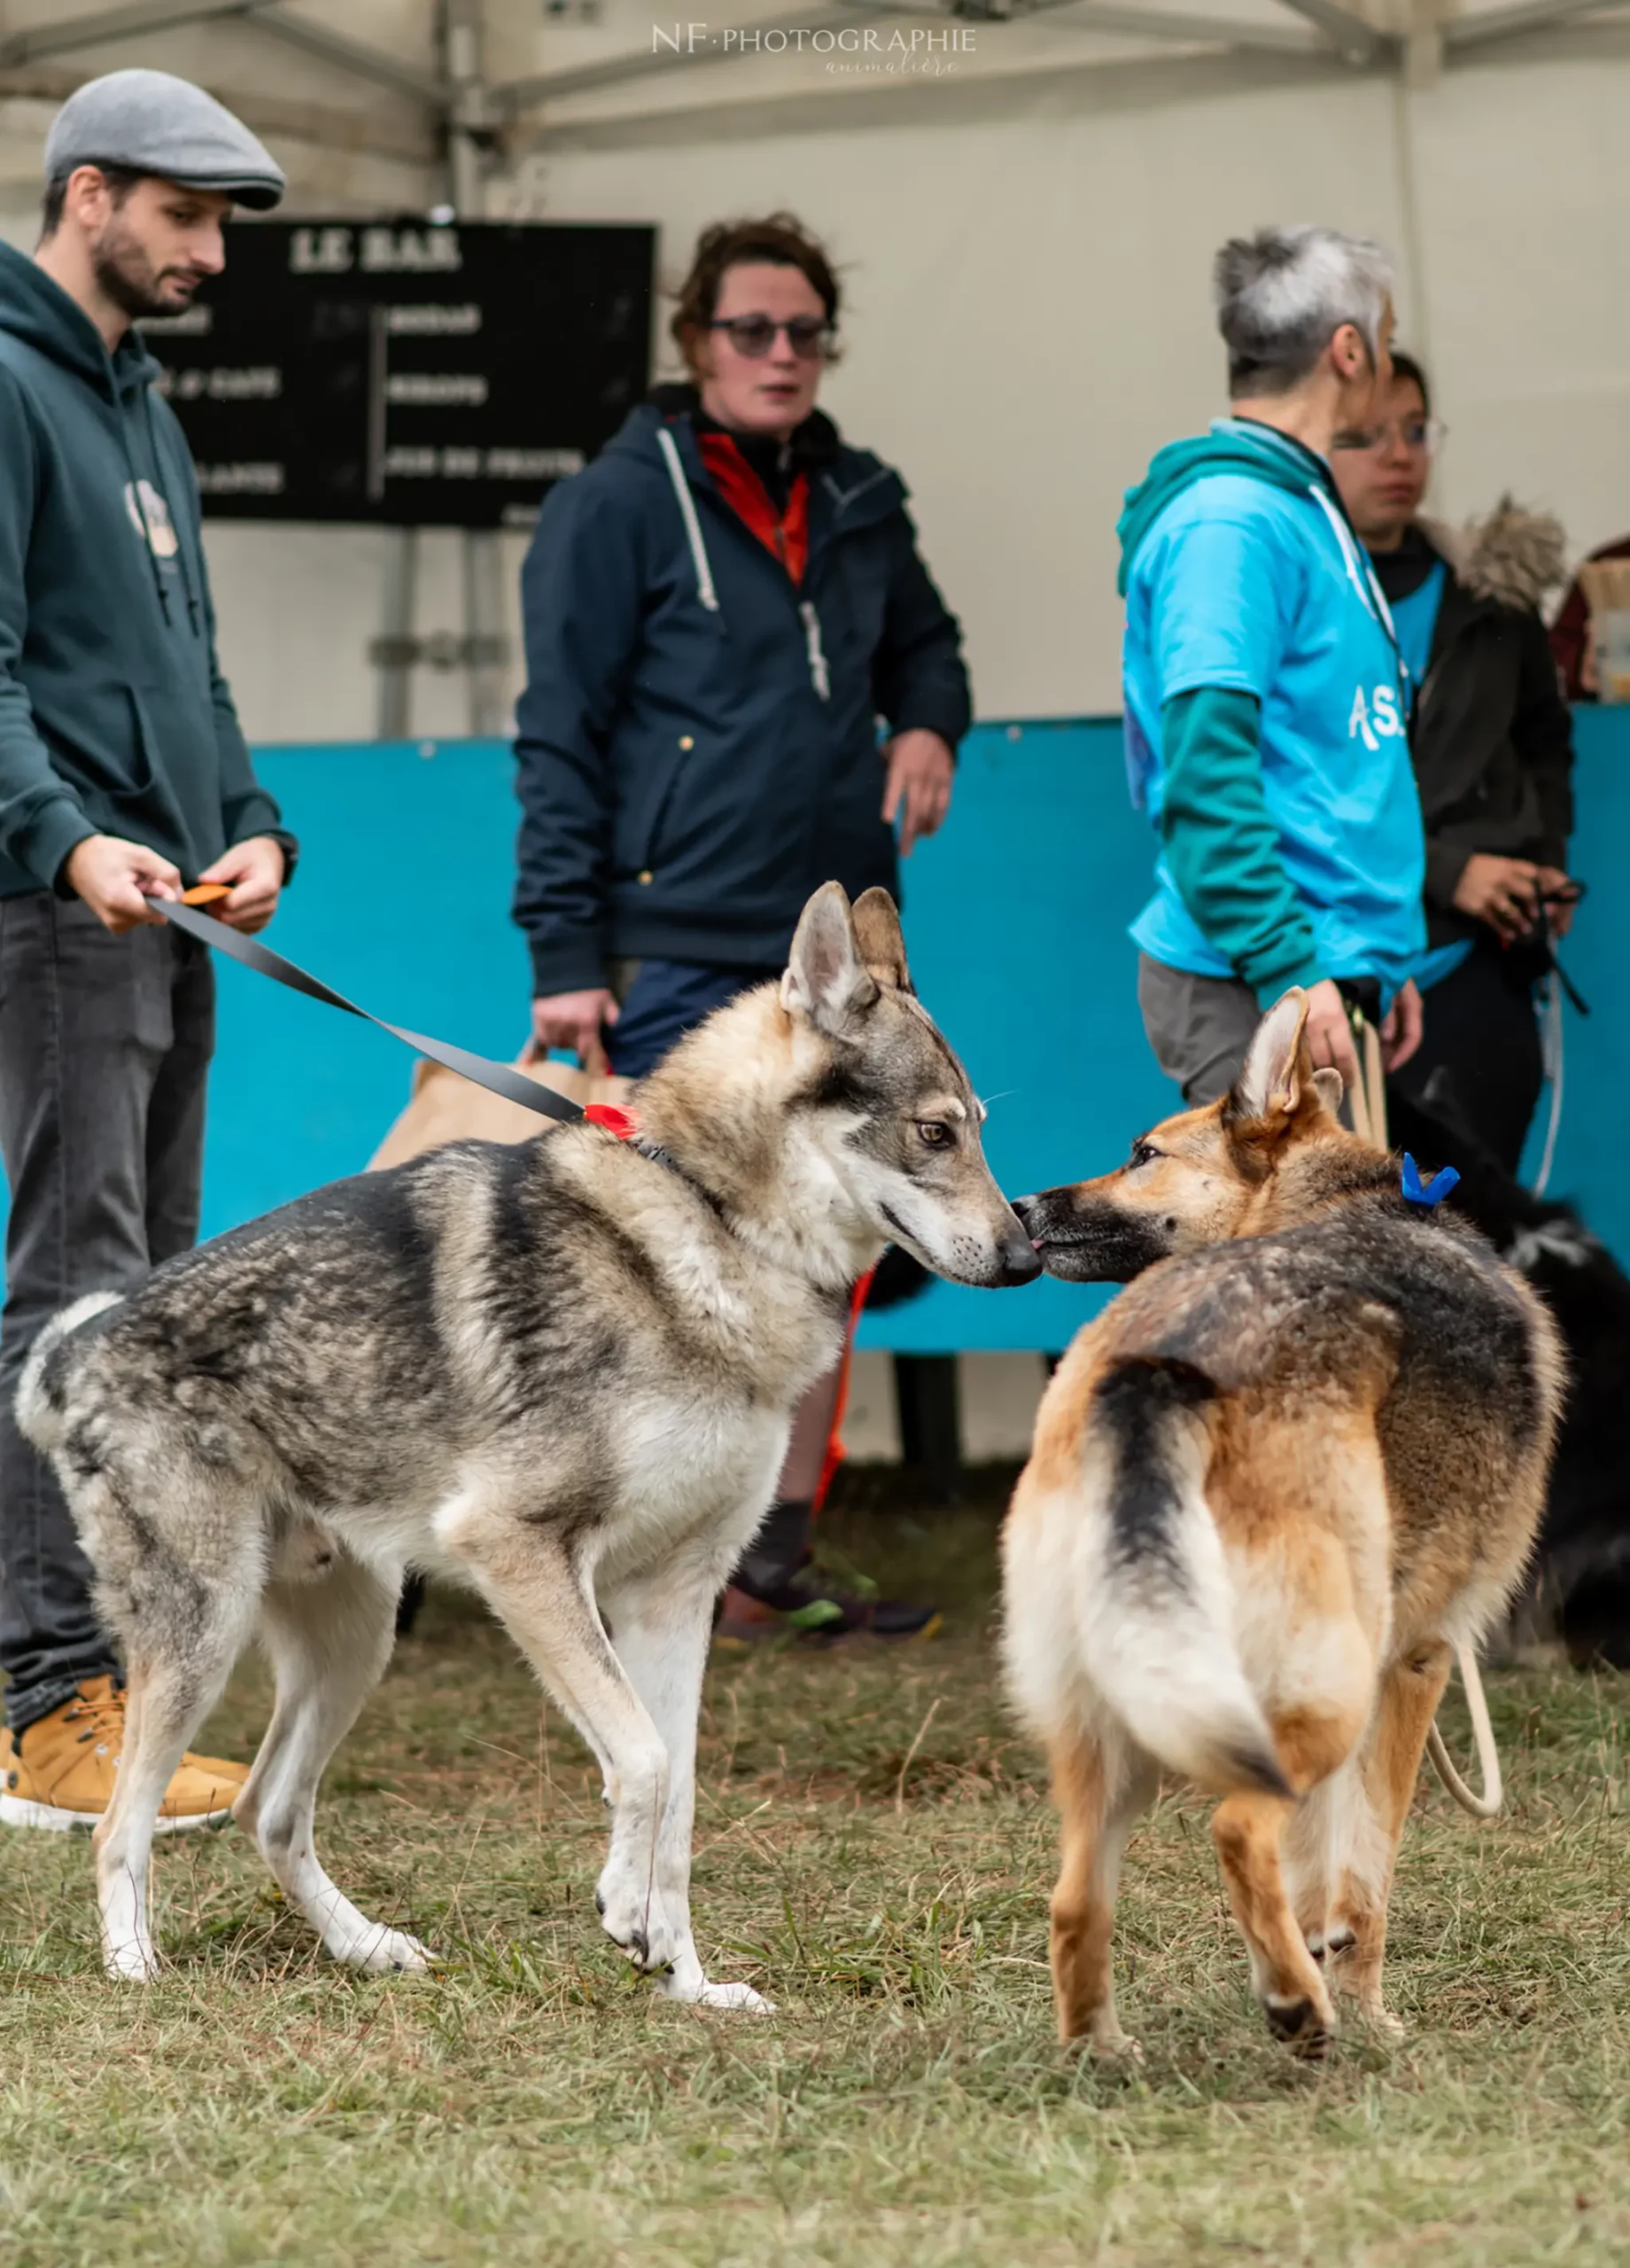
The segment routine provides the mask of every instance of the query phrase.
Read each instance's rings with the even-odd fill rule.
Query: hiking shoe
[[[727,1645],[747,1644],[767,1637],[793,1635],[829,1642],[860,1631],[891,1640],[933,1637],[941,1627],[942,1616],[936,1609],[900,1601],[862,1597],[826,1579],[808,1561],[794,1572],[774,1581],[755,1581],[744,1567],[724,1595],[714,1636]]]
[[[93,1829],[111,1802],[125,1738],[126,1693],[109,1675],[85,1681],[73,1697],[15,1736],[0,1728],[0,1824],[55,1831]],[[248,1775],[244,1767],[188,1753],[171,1780],[160,1809],[156,1832],[165,1834],[224,1823],[230,1816],[230,1806]]]

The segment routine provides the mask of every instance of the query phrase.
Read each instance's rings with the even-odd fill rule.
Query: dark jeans
[[[12,1405],[20,1369],[35,1332],[58,1309],[93,1290],[134,1290],[157,1263],[191,1247],[198,1223],[206,1075],[215,1032],[213,975],[207,949],[169,928],[147,926],[114,938],[82,904],[38,892],[0,901],[0,1143],[11,1193],[0,1343],[0,1671],[6,1673],[5,1717],[19,1732],[66,1699],[83,1679],[118,1670],[116,1656],[90,1605],[89,1573],[57,1482],[17,1428]]]
[[[1516,1177],[1543,1079],[1542,1051],[1532,984],[1512,983],[1499,943],[1491,938],[1424,995],[1424,1034],[1421,1050],[1392,1078],[1412,1099],[1429,1110],[1437,1096]]]
[[[660,959],[648,959],[614,969],[613,983],[621,1005],[618,1021],[607,1033],[607,1058],[617,1075],[634,1078],[645,1077],[684,1035],[741,991],[782,973],[779,968],[736,968]]]

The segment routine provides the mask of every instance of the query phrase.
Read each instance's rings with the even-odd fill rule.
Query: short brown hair
[[[836,330],[841,294],[836,273],[823,245],[789,212],[779,211],[762,218],[717,222],[703,230],[697,242],[689,270],[678,292],[669,331],[687,367],[695,369],[695,347],[713,320],[725,273],[737,265],[761,263],[797,268],[823,300],[828,324]]]
[[[67,184],[77,167],[49,182],[43,197],[41,242],[52,237],[61,224],[65,213]],[[116,208],[122,206],[131,190],[145,175],[138,169],[110,162],[94,161],[95,169],[101,173],[108,187],[112,201]]]

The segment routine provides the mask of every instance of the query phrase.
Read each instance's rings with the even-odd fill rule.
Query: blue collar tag
[[[1424,1208],[1435,1208],[1459,1183],[1461,1177],[1455,1169],[1448,1166],[1438,1170],[1428,1184],[1423,1183],[1419,1169],[1412,1155],[1405,1152],[1402,1161],[1401,1192],[1407,1202]]]

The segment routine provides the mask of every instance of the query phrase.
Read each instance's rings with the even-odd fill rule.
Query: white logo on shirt
[[[157,559],[170,559],[179,551],[179,540],[165,499],[144,478],[136,485],[126,483],[123,492],[128,515],[138,534],[148,543]]]
[[[1399,712],[1397,688],[1384,684],[1375,687],[1371,705],[1362,685],[1355,687],[1349,723],[1349,738],[1362,736],[1367,750],[1378,751],[1382,739],[1399,736],[1404,727]]]

